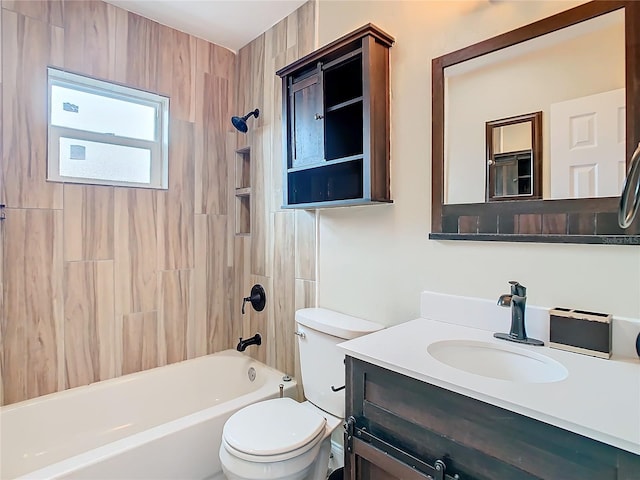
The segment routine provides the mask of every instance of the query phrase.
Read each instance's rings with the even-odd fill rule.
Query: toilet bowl
[[[341,424],[342,420],[324,412],[309,402],[299,403],[289,398],[281,398],[256,403],[233,414],[224,426],[222,444],[219,453],[223,470],[228,480],[320,480],[326,478],[330,446],[331,432]]]
[[[326,480],[331,446],[331,433],[344,422],[345,405],[344,388],[338,388],[345,385],[344,354],[337,347],[338,343],[381,329],[379,324],[320,308],[309,308],[296,311],[297,336],[299,349],[302,384],[307,401],[300,403],[288,398],[271,399],[248,406],[233,414],[225,424],[219,454],[223,470],[228,480]]]

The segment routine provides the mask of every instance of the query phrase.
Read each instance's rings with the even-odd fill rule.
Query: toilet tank
[[[297,311],[295,317],[297,330],[302,383],[305,396],[309,401],[321,409],[339,418],[344,418],[345,412],[345,402],[344,389],[337,392],[332,391],[331,387],[342,387],[345,383],[344,353],[337,348],[337,344],[384,328],[376,323],[322,308],[305,308]]]

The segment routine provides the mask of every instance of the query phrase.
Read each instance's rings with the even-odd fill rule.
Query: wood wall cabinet
[[[590,479],[640,480],[640,456],[539,421],[390,371],[347,356],[346,410],[347,430],[345,441],[345,478],[373,480],[414,479],[457,480],[528,480],[539,479],[586,480]]]
[[[276,72],[282,78],[283,98],[283,127],[284,159],[283,208],[313,208],[382,202],[391,203],[389,180],[389,49],[394,42],[393,38],[372,24],[368,24],[287,66]]]

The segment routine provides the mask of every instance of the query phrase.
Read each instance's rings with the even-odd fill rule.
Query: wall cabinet
[[[464,480],[526,480],[541,479],[586,480],[591,479],[640,480],[640,456],[636,455],[539,421],[393,372],[348,356],[346,360],[347,376],[346,403],[347,431],[345,438],[345,478],[374,480],[411,479]]]
[[[283,132],[284,158],[283,207],[288,208],[313,208],[382,202],[391,203],[389,181],[389,49],[395,39],[373,25],[368,24],[285,67],[276,73],[282,78],[283,98]]]

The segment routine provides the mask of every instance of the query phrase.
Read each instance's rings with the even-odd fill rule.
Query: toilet
[[[228,480],[326,480],[331,444],[331,433],[344,422],[345,408],[344,389],[338,389],[345,385],[344,355],[336,344],[382,329],[382,325],[322,308],[307,308],[296,311],[296,332],[299,349],[302,385],[307,401],[301,403],[289,398],[278,398],[255,403],[240,410],[231,416],[224,425],[222,442],[219,453],[223,471]]]

